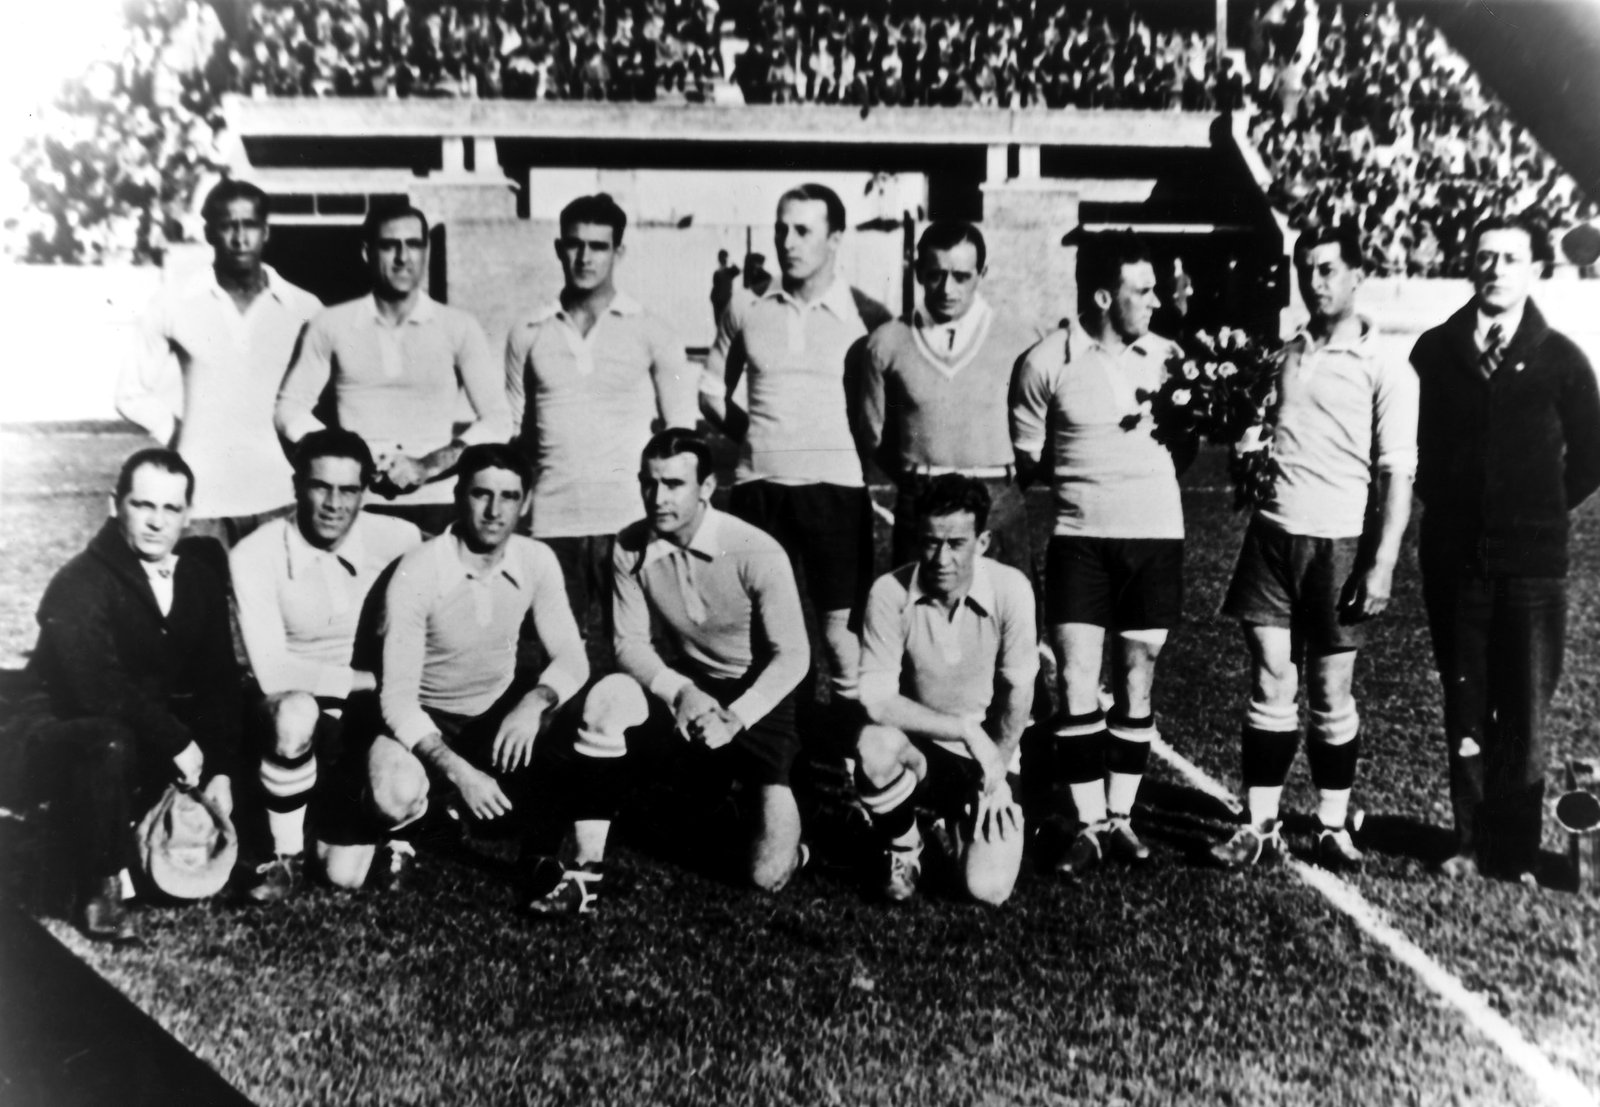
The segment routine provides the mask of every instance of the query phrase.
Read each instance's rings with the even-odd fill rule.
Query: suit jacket
[[[203,556],[192,551],[179,558],[174,577],[174,597],[169,615],[163,616],[144,570],[120,534],[115,520],[109,520],[88,546],[54,576],[39,606],[40,638],[27,668],[49,700],[50,712],[58,719],[104,717],[122,722],[135,733],[141,756],[174,757],[193,739],[204,751],[206,775],[236,775],[242,719],[241,677],[233,652],[226,585]]]
[[[1493,377],[1483,377],[1475,337],[1476,305],[1472,302],[1420,337],[1410,357],[1421,383],[1416,490],[1425,507],[1421,532],[1423,559],[1438,566],[1440,557],[1489,574],[1558,577],[1567,573],[1568,513],[1600,486],[1600,390],[1586,357],[1568,338],[1551,329],[1531,300]]]

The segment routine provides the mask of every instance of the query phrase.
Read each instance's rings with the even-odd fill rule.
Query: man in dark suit
[[[30,744],[30,765],[41,777],[68,782],[74,854],[80,886],[77,922],[90,938],[123,942],[136,936],[123,904],[124,873],[134,856],[131,825],[173,780],[201,785],[224,812],[230,811],[240,728],[240,680],[231,644],[226,585],[204,557],[175,551],[193,500],[194,476],[180,455],[168,449],[146,449],[131,455],[121,469],[113,499],[114,518],[52,580],[39,607],[40,638],[28,669],[42,693]]]
[[[1550,254],[1544,229],[1521,218],[1489,218],[1472,233],[1473,300],[1418,341],[1411,358],[1421,381],[1417,493],[1426,506],[1419,541],[1424,597],[1444,692],[1451,795],[1457,832],[1456,850],[1440,866],[1451,877],[1467,876],[1476,868],[1533,884],[1542,823],[1548,706],[1561,672],[1565,634],[1568,513],[1600,486],[1600,393],[1587,358],[1568,338],[1550,329],[1528,294]]]

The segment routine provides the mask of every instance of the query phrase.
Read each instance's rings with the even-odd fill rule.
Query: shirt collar
[[[420,325],[433,321],[437,305],[428,294],[422,293],[418,297],[411,311],[400,325]],[[368,295],[367,300],[372,319],[380,325],[385,326],[390,325],[379,310],[376,293]]]
[[[231,303],[232,299],[230,295],[217,279],[214,266],[208,265],[196,272],[186,287],[186,291],[210,295]],[[272,267],[264,264],[261,267],[263,278],[263,293],[282,305],[287,303],[283,290],[280,277]]]
[[[294,579],[311,566],[325,559],[335,560],[350,576],[356,576],[365,551],[363,537],[362,517],[358,514],[355,523],[336,549],[323,549],[311,544],[300,530],[296,516],[292,515],[285,520],[285,546],[289,578]]]
[[[988,617],[995,609],[993,580],[988,568],[988,559],[979,556],[975,563],[972,583],[961,605],[970,607],[981,616]],[[909,606],[937,602],[937,598],[923,590],[920,580],[920,565],[912,569],[907,601]]]
[[[1336,341],[1331,341],[1320,349],[1324,352],[1341,351],[1359,355],[1365,354],[1375,341],[1376,328],[1368,318],[1359,314],[1357,318],[1362,327],[1356,338]],[[1299,327],[1289,340],[1290,344],[1303,344],[1309,349],[1315,344],[1307,322]]]
[[[1069,329],[1068,340],[1069,351],[1074,357],[1093,350],[1098,350],[1112,357],[1120,357],[1131,351],[1136,351],[1139,355],[1147,357],[1156,355],[1157,345],[1166,341],[1153,332],[1149,332],[1120,349],[1114,350],[1095,337],[1088,327],[1080,321]]]
[[[453,527],[435,540],[439,573],[442,590],[448,590],[464,580],[483,579],[468,568],[467,560],[471,555]],[[518,539],[514,535],[505,548],[498,564],[486,576],[502,575],[515,587],[522,588],[521,570],[512,553]]]
[[[945,323],[934,322],[921,306],[916,309],[913,318],[915,326],[929,336],[930,344],[941,352],[954,352],[964,350],[978,331],[992,310],[990,306],[980,293],[974,298],[974,302],[966,313],[958,319]],[[953,333],[955,341],[935,342],[931,336],[936,335],[942,337],[947,333]]]
[[[822,296],[813,301],[803,301],[787,292],[782,286],[781,281],[775,281],[772,287],[764,294],[763,299],[776,299],[794,305],[803,311],[816,308],[826,308],[838,318],[847,321],[860,319],[850,284],[841,276],[837,276]]]
[[[720,539],[721,513],[708,505],[700,525],[687,547],[681,547],[665,538],[657,536],[647,543],[638,567],[640,571],[655,561],[668,557],[680,549],[686,549],[706,561],[715,561],[724,550]]]
[[[618,290],[604,313],[627,317],[643,314],[643,306],[635,299],[625,292]],[[559,317],[566,317],[566,312],[559,297],[540,308],[529,321],[529,325],[537,325]]]
[[[1501,324],[1503,337],[1502,348],[1510,343],[1520,327],[1528,302],[1524,300],[1521,304],[1494,317],[1487,316],[1480,308],[1476,313],[1474,335],[1479,351],[1486,349],[1488,335],[1491,325]]]

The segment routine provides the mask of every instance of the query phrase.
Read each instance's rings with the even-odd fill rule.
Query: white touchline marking
[[[1600,1107],[1600,1101],[1575,1075],[1554,1065],[1548,1057],[1481,996],[1468,989],[1455,975],[1414,943],[1347,882],[1330,872],[1291,858],[1286,865],[1302,882],[1317,892],[1399,962],[1409,968],[1423,984],[1456,1010],[1470,1025],[1500,1049],[1504,1056],[1530,1079],[1547,1102],[1562,1107]],[[1173,749],[1158,736],[1152,740],[1152,752],[1175,768],[1191,785],[1237,812],[1242,809],[1239,800],[1222,784]]]

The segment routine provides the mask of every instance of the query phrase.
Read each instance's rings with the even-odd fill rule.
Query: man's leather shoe
[[[121,944],[133,943],[138,937],[133,918],[122,899],[120,877],[112,876],[94,882],[81,902],[79,923],[84,935],[93,940]]]

